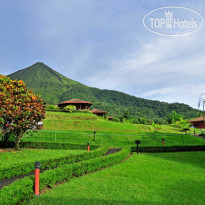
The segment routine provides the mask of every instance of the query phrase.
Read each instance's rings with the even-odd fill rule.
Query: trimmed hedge
[[[22,142],[20,145],[20,147],[25,148],[36,148],[53,149],[61,149],[78,150],[87,150],[87,146],[85,143],[84,145],[80,144],[71,144],[67,143],[47,142]],[[90,145],[90,149],[93,150],[98,148],[101,146],[95,145]]]
[[[55,167],[70,163],[77,162],[84,160],[85,160],[100,156],[106,152],[107,151],[107,147],[102,147],[95,150],[88,152],[75,155],[69,155],[65,157],[56,157],[51,159],[41,160],[41,168],[42,170],[46,169],[55,168]],[[34,166],[35,160],[34,162],[26,163],[20,165],[14,166],[9,167],[5,169],[6,168],[0,168],[0,180],[7,178],[12,178],[10,177],[18,176],[30,173],[30,172],[34,171]]]
[[[48,142],[21,142],[20,145],[21,148],[36,148],[53,149],[61,149],[78,150],[85,150],[87,149],[87,145],[75,144],[64,143]],[[7,144],[8,147],[13,147],[15,146],[14,142],[9,141]],[[90,145],[90,149],[93,150],[98,148],[101,146],[95,145]],[[0,141],[0,147],[5,147],[5,146],[4,142]]]
[[[85,161],[77,163],[72,164],[68,164],[64,166],[59,167],[53,170],[50,170],[46,171],[40,175],[40,190],[42,190],[46,187],[51,187],[55,184],[59,182],[66,181],[72,178],[72,176],[80,176],[86,173],[92,172],[108,166],[113,165],[120,162],[127,157],[130,152],[130,149],[126,148],[125,148],[120,151],[111,155],[103,156]],[[10,205],[20,203],[24,200],[28,200],[34,197],[34,176],[30,176],[16,181],[10,185],[5,187],[4,188],[0,190],[0,197],[1,205]]]
[[[186,146],[151,146],[147,147],[149,146],[143,147],[144,146],[139,146],[139,152],[148,152],[152,153],[161,152],[178,152],[195,151],[205,151],[205,145],[194,145],[188,146],[188,145]],[[137,150],[137,148],[135,147],[131,147],[132,152],[136,152]]]

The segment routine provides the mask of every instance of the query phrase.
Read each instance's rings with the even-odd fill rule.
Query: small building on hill
[[[60,108],[63,108],[69,105],[74,105],[76,108],[76,110],[89,110],[89,108],[92,104],[92,103],[87,101],[76,99],[70,99],[72,100],[65,101],[58,104],[59,109]]]
[[[196,128],[204,129],[205,127],[205,117],[201,116],[201,117],[196,118],[190,121],[191,124],[192,122],[192,125]]]
[[[108,120],[112,121],[114,118],[115,117],[112,117],[108,116]]]
[[[105,111],[97,109],[95,109],[91,110],[92,113],[97,115],[100,116],[104,117],[105,115],[106,113],[107,115],[107,111]]]

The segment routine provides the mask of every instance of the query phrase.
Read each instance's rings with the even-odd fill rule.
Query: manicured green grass
[[[44,124],[45,130],[55,130],[68,131],[72,130],[77,131],[81,130],[82,131],[96,131],[127,132],[154,132],[154,129],[152,125],[135,124],[123,123],[109,121],[99,117],[91,113],[75,113],[53,112],[48,112],[47,110],[46,115],[46,119],[44,120]],[[161,129],[157,132],[181,133],[180,129],[174,126],[166,125],[160,125]]]
[[[82,204],[124,204],[128,205],[135,204],[145,204],[164,205],[169,204],[190,205],[194,204],[203,205],[205,201],[204,188],[205,190],[205,152],[186,152],[182,153],[171,153],[149,154],[134,154],[125,162],[95,173],[78,178],[71,179],[71,181],[59,186],[27,203],[40,205],[47,204],[71,204],[75,205]]]
[[[74,155],[85,152],[86,151],[76,150],[61,150],[37,149],[20,149],[19,151],[15,151],[9,152],[0,153],[0,161],[1,167],[2,169],[6,169],[6,167],[17,166],[26,163],[38,161],[46,159],[54,159],[57,157],[65,157],[69,155]]]
[[[111,122],[102,118],[100,118],[93,114],[89,113],[75,113],[53,112],[47,112],[47,116],[44,121],[44,125],[45,129],[41,131],[34,135],[24,139],[24,141],[47,142],[66,142],[71,143],[84,144],[88,142],[95,145],[118,146],[131,146],[135,145],[135,140],[141,140],[141,146],[151,146],[155,145],[158,146],[162,145],[162,138],[166,139],[165,140],[165,145],[191,145],[204,144],[203,140],[198,138],[191,135],[181,135],[184,134],[177,126],[171,125],[161,125],[159,130],[155,133],[152,125],[132,124],[125,123]],[[94,136],[93,131],[97,131],[95,137]]]
[[[23,141],[46,142],[55,142],[79,144],[85,144],[88,142],[94,145],[117,146],[131,146],[135,145],[135,140],[141,140],[141,146],[158,146],[162,145],[162,137],[165,141],[165,145],[197,145],[204,144],[204,140],[200,138],[195,137],[191,135],[163,133],[148,132],[140,133],[134,133],[128,132],[130,133],[120,132],[96,132],[96,135],[94,136],[93,132],[85,131],[72,131],[66,132],[52,131],[48,131],[44,130],[46,131],[41,131],[29,137],[23,139]]]

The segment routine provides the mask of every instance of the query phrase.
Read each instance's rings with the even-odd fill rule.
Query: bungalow
[[[74,105],[76,108],[76,110],[89,110],[89,108],[92,104],[92,103],[87,101],[76,99],[72,99],[64,102],[59,103],[58,106],[59,108],[63,108],[69,105]]]
[[[97,109],[94,109],[90,111],[93,112],[91,113],[98,115],[99,116],[103,116],[104,117],[107,112],[108,111],[105,111]]]
[[[192,122],[192,125],[196,128],[200,128],[201,129],[205,128],[205,116],[201,116],[201,117],[196,118],[190,121],[191,124]]]

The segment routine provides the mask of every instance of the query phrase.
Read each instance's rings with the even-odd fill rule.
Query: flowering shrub
[[[11,80],[7,76],[0,75],[0,132],[1,130],[0,138],[8,138],[11,134],[14,138],[15,144],[16,149],[18,149],[20,141],[21,141],[23,134],[29,130],[34,130],[39,129],[37,125],[41,120],[45,118],[45,104],[43,100],[40,96],[33,94],[33,91],[27,89],[25,83],[21,80],[19,81],[15,80]]]

